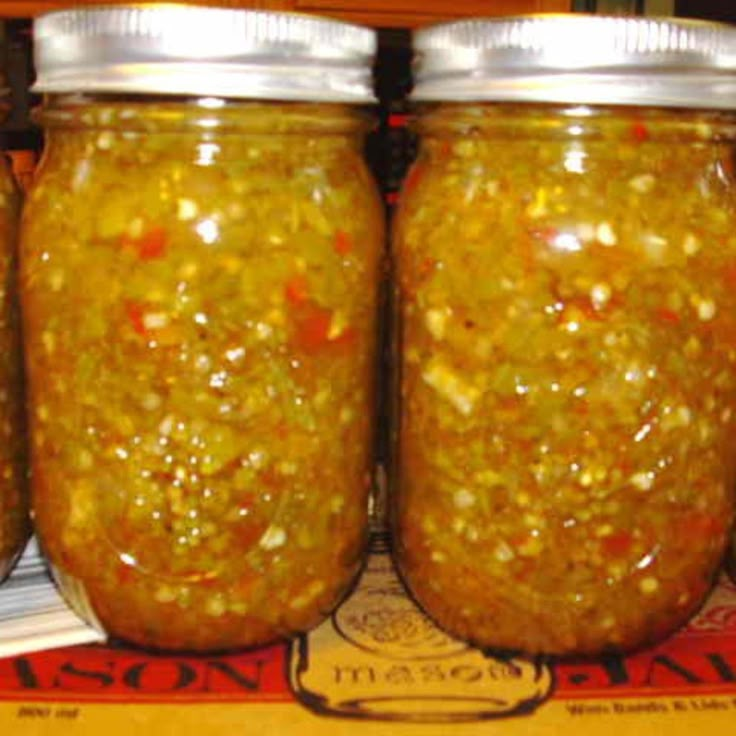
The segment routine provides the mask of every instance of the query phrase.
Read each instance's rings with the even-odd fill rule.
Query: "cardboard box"
[[[567,736],[727,735],[736,729],[736,586],[724,578],[701,613],[683,630],[657,647],[628,656],[610,656],[594,660],[558,662],[541,659],[501,658],[470,648],[437,630],[405,594],[391,565],[384,540],[378,538],[359,586],[332,617],[311,633],[292,642],[252,651],[218,656],[160,656],[133,649],[99,644],[68,647],[0,659],[0,734],[61,734],[127,736],[130,731],[176,735],[339,736],[446,736],[450,727],[454,736],[501,736],[563,734]]]

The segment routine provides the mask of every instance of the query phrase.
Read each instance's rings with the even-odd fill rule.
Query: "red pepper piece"
[[[420,281],[424,281],[433,275],[437,267],[437,262],[435,259],[427,257],[420,262],[417,267],[417,276]]]
[[[335,235],[333,246],[335,251],[339,254],[344,256],[350,253],[353,249],[353,244],[351,236],[342,230],[338,230]]]
[[[679,314],[673,310],[666,308],[661,308],[656,311],[657,319],[661,322],[667,324],[680,324],[681,318]]]
[[[247,511],[246,515],[242,516],[236,527],[233,537],[233,542],[242,552],[246,553],[256,545],[268,528],[268,523],[263,519],[257,516],[253,511],[249,504],[241,501],[239,508]],[[244,583],[248,575],[244,572],[241,578],[241,582]],[[249,581],[246,585],[250,586],[253,581]]]
[[[736,263],[732,262],[724,268],[723,273],[723,278],[725,283],[731,288],[736,288]]]
[[[295,339],[299,347],[306,351],[314,351],[326,345],[329,341],[328,337],[332,316],[331,311],[319,307],[315,305],[310,305],[308,310],[296,320],[296,330]]]
[[[621,458],[621,459],[614,463],[614,467],[620,472],[623,477],[627,478],[633,472],[634,466],[633,462],[629,459],[625,458]]]
[[[404,180],[403,189],[404,194],[411,194],[417,187],[424,174],[424,167],[418,162],[412,165]]]
[[[410,116],[406,114],[393,113],[388,116],[388,124],[390,128],[406,128],[409,122]]]
[[[675,529],[675,535],[677,539],[682,539],[685,543],[689,542],[700,542],[707,539],[719,536],[723,531],[723,521],[720,519],[708,513],[698,511],[694,511],[687,514],[679,519]]]
[[[630,532],[622,530],[615,533],[602,539],[601,543],[601,547],[604,554],[609,557],[621,557],[627,555],[631,548],[633,543],[633,537]]]
[[[346,344],[353,341],[356,333],[351,327],[346,326],[336,334],[330,335],[334,314],[332,310],[322,307],[310,298],[306,280],[303,276],[298,275],[288,280],[284,290],[286,300],[291,307],[292,330],[293,340],[296,347],[304,351],[311,352],[332,345]]]
[[[141,336],[147,335],[147,330],[144,323],[144,317],[145,311],[143,305],[138,302],[130,301],[126,303],[126,312],[129,321],[134,331]]]
[[[165,255],[168,247],[168,237],[166,231],[160,227],[154,227],[146,232],[137,242],[138,255],[141,260],[149,260],[161,258]]]
[[[631,136],[633,140],[639,143],[647,141],[649,138],[649,132],[646,125],[640,121],[634,122],[631,127]]]
[[[284,290],[286,300],[291,304],[296,306],[305,303],[308,299],[308,285],[305,277],[301,275],[297,275],[287,280]]]
[[[513,571],[513,577],[520,582],[530,582],[530,578],[537,572],[537,565],[533,559],[520,559],[518,558],[514,560],[512,569]]]
[[[331,346],[349,345],[356,339],[356,331],[348,326],[334,337],[330,337],[330,330],[334,313],[311,302],[300,307],[298,312],[295,316],[294,342],[299,349],[308,352],[313,352]]]
[[[279,488],[283,486],[284,482],[284,478],[273,468],[267,467],[259,472],[258,477],[261,484],[271,488]]]
[[[118,582],[123,585],[132,582],[135,571],[133,567],[129,565],[121,563],[117,568],[117,572]]]
[[[165,229],[161,227],[153,227],[145,232],[140,238],[132,238],[126,235],[122,236],[121,241],[122,247],[133,249],[140,260],[152,260],[160,258],[166,254],[168,247],[168,235]]]

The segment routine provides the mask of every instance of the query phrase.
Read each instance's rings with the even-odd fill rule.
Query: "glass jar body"
[[[21,279],[31,406],[33,499],[39,535],[62,590],[74,608],[110,634],[146,646],[169,649],[209,650],[256,645],[312,627],[338,602],[360,566],[366,534],[366,511],[372,435],[376,294],[382,243],[382,214],[375,187],[360,155],[365,120],[342,105],[92,100],[57,101],[44,112],[50,142],[23,218]]]
[[[397,559],[409,587],[431,615],[448,630],[481,645],[555,654],[584,654],[640,646],[676,629],[697,609],[710,589],[733,517],[736,300],[735,185],[732,161],[733,118],[703,112],[490,105],[438,105],[421,118],[422,149],[405,185],[395,230],[400,335],[398,463],[393,515]]]
[[[4,159],[0,157],[0,464],[2,470],[0,477],[0,582],[7,576],[24,547],[29,535],[28,502],[26,484],[23,389],[16,270],[16,242],[18,211],[17,190],[9,167]]]

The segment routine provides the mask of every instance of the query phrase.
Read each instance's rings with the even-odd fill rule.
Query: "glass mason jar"
[[[4,157],[0,156],[0,582],[8,575],[27,542],[30,531],[26,482],[23,388],[16,275],[16,241],[18,210],[17,192],[12,174]]]
[[[0,582],[8,575],[30,535],[26,478],[23,390],[16,270],[17,266],[16,240],[18,215],[18,193],[9,164],[5,156],[0,155]],[[5,86],[5,77],[0,71],[0,89]],[[7,106],[0,101],[0,112],[5,112]],[[0,23],[0,44],[2,44],[3,29]]]
[[[367,500],[371,453],[378,265],[383,245],[382,207],[361,153],[368,120],[355,104],[369,102],[374,32],[340,23],[279,14],[166,6],[55,12],[40,19],[36,31],[39,90],[49,93],[41,117],[48,135],[47,149],[24,213],[22,236],[22,293],[31,407],[33,498],[39,537],[63,593],[75,610],[113,636],[157,649],[212,650],[261,644],[315,626],[336,604],[359,570],[367,534]],[[149,63],[141,69],[133,63],[146,52]],[[68,47],[77,47],[80,59],[70,59]]]
[[[421,152],[405,183],[395,231],[400,332],[398,465],[393,514],[396,561],[416,598],[446,630],[484,646],[566,655],[634,648],[674,631],[702,604],[717,571],[732,521],[736,406],[736,199],[733,158],[736,76],[711,71],[716,58],[736,50],[736,30],[682,22],[556,16],[461,22],[423,31],[415,39],[421,58],[414,98],[425,103],[419,118]]]

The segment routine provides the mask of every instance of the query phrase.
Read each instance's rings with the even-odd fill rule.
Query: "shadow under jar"
[[[40,89],[50,94],[41,116],[48,135],[46,154],[23,217],[22,287],[31,406],[34,505],[40,539],[65,597],[79,613],[111,635],[151,648],[208,650],[257,645],[313,627],[336,605],[359,569],[366,539],[368,478],[371,456],[378,263],[383,243],[381,205],[361,153],[368,120],[349,103],[369,102],[371,31],[327,21],[276,14],[163,6],[50,14],[39,21],[36,38]],[[86,24],[115,38],[130,59],[150,40],[142,29],[163,25],[149,74],[134,71],[129,93],[145,90],[148,96],[124,97],[102,67],[94,91],[79,97],[58,71],[52,40],[81,38]],[[349,86],[334,59],[331,75],[309,78],[326,38],[334,54],[365,68]],[[170,64],[163,50],[188,41],[214,57],[196,59],[203,76]],[[166,90],[179,85],[194,97],[155,97],[157,67],[167,67]],[[276,70],[303,63],[302,88],[280,81]],[[206,38],[216,38],[226,50],[208,49]]]
[[[731,112],[706,108],[734,105],[734,77],[711,75],[711,60],[736,45],[734,30],[687,23],[561,17],[462,22],[421,32],[415,42],[424,54],[414,98],[426,103],[419,116],[421,152],[405,184],[395,229],[400,333],[398,467],[393,514],[396,560],[416,600],[448,631],[483,646],[565,655],[634,648],[673,632],[701,605],[714,580],[732,522],[736,404],[736,203],[733,155],[736,120]],[[695,51],[688,60],[666,44],[682,36]],[[490,68],[466,69],[467,58],[486,59]],[[520,82],[511,59],[528,69]],[[571,37],[594,39],[580,50]],[[521,49],[513,38],[530,41]]]

